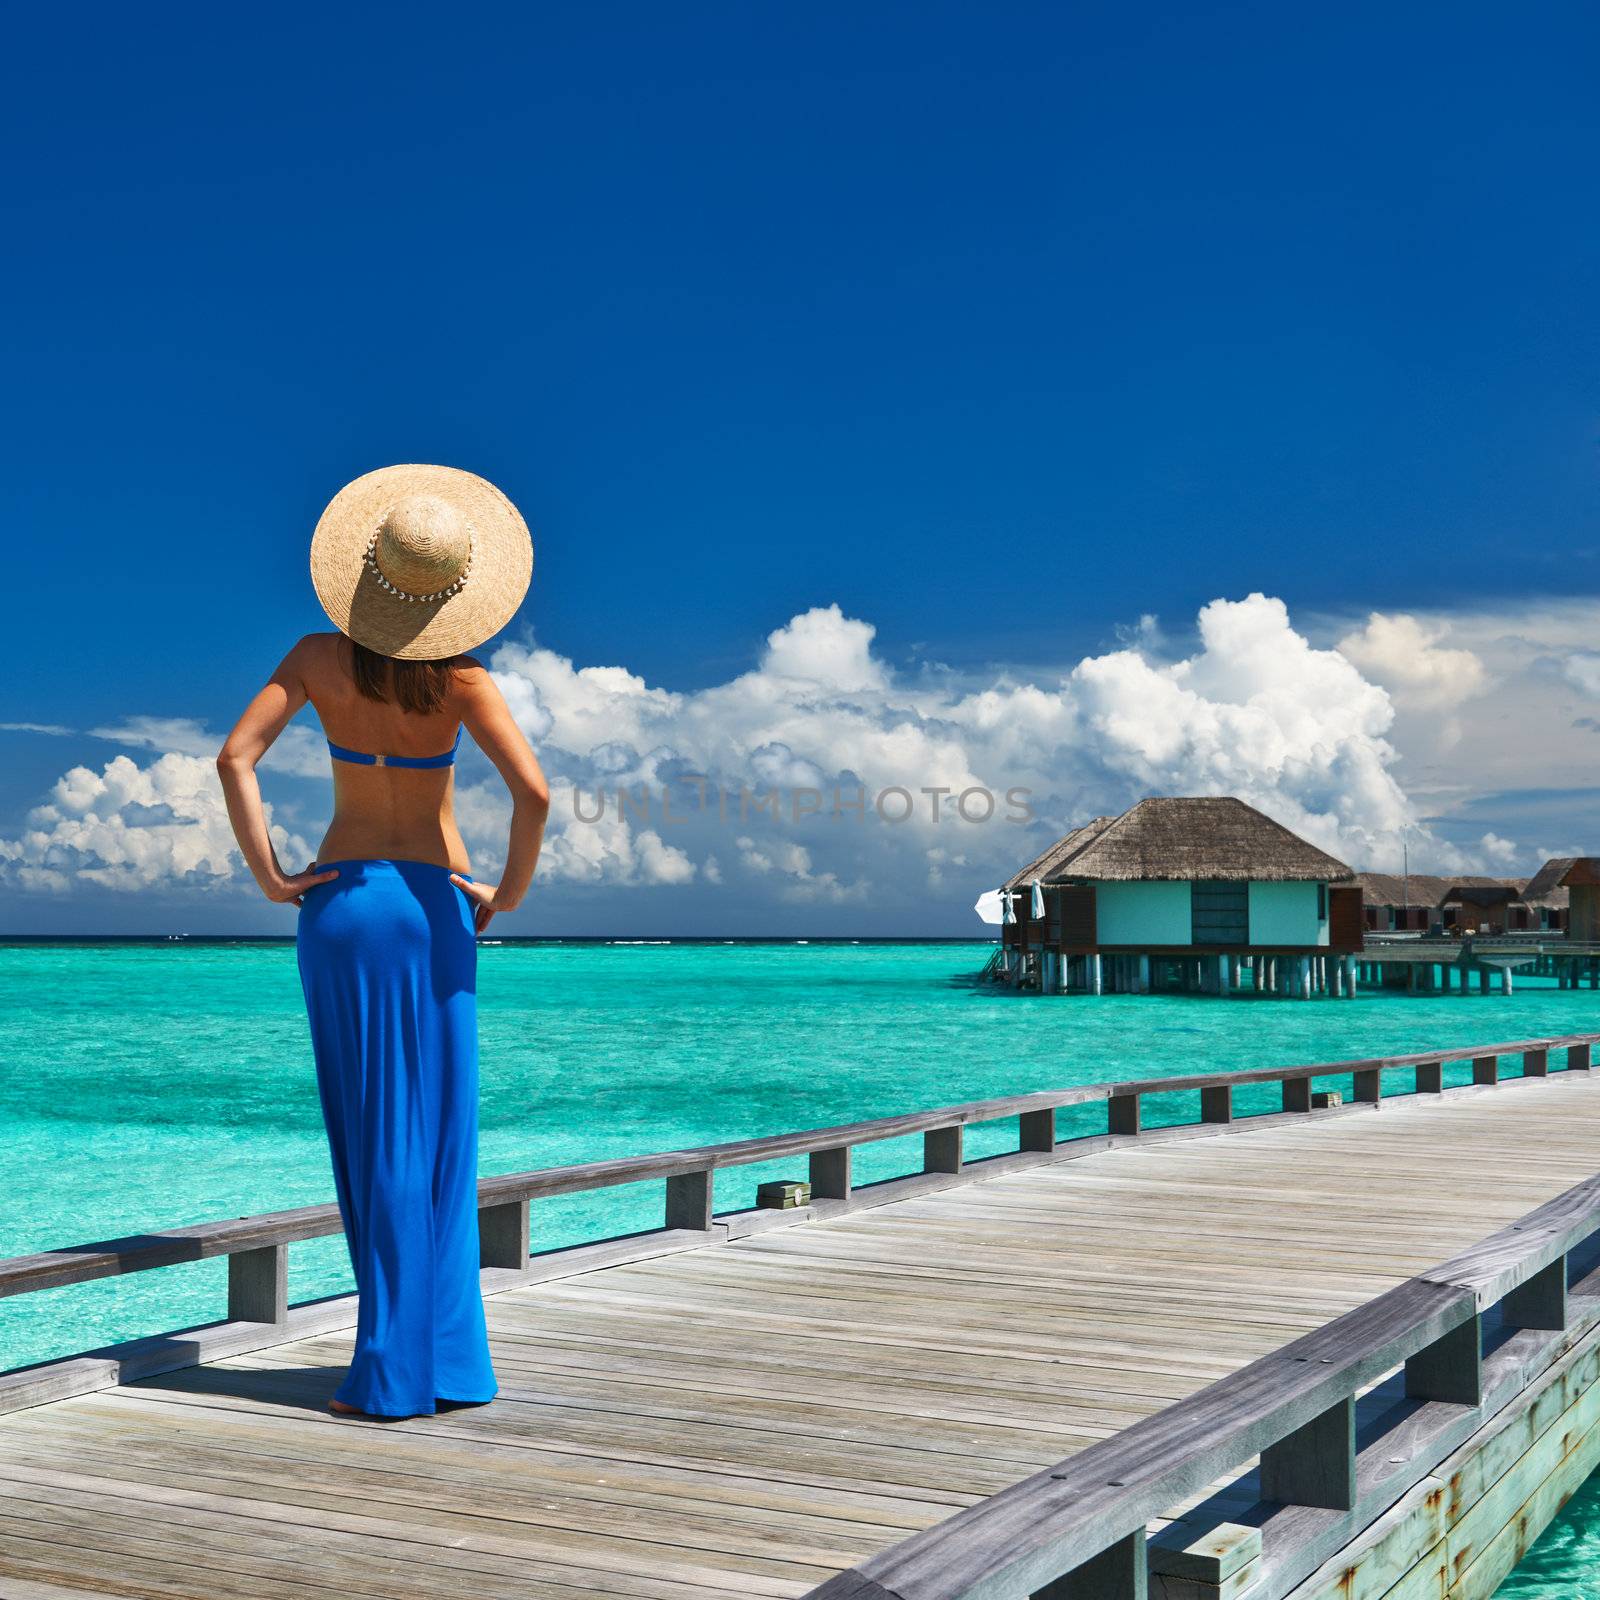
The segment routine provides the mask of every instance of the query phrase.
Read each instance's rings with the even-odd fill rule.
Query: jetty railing
[[[1569,1286],[1569,1257],[1600,1231],[1600,1179],[1597,1175],[1456,1256],[1185,1399],[883,1551],[808,1592],[814,1600],[1145,1600],[1149,1570],[1202,1583],[1182,1592],[1247,1594],[1250,1600],[1279,1600],[1416,1485],[1600,1321],[1600,1269]],[[1146,1524],[1253,1461],[1259,1463],[1243,1494],[1256,1502],[1245,1527],[1226,1521],[1237,1495],[1168,1546],[1178,1559],[1151,1561]],[[1398,1368],[1398,1377],[1374,1389],[1358,1432],[1357,1397]],[[1218,1553],[1231,1548],[1247,1555],[1250,1570],[1228,1569]],[[1235,1536],[1201,1542],[1200,1528],[1220,1524]],[[1495,1326],[1486,1350],[1485,1322],[1491,1312]]]
[[[1564,1051],[1567,1069],[1588,1070],[1600,1032],[1361,1059],[1066,1087],[716,1145],[485,1177],[478,1184],[480,1255],[488,1288],[499,1289],[901,1199],[1009,1170],[1070,1159],[1128,1141],[1198,1137],[1285,1120],[1378,1109],[1386,1074],[1411,1072],[1418,1094],[1473,1093],[1500,1082],[1500,1059],[1520,1055],[1524,1077],[1546,1075],[1553,1051]],[[350,1323],[355,1297],[349,1293],[289,1306],[288,1249],[292,1243],[343,1232],[337,1205],[323,1204],[72,1246],[0,1261],[0,1298],[222,1256],[229,1260],[225,1319],[0,1373],[0,1412]],[[648,1181],[665,1185],[661,1228],[530,1254],[533,1201]],[[811,1203],[786,1210],[714,1211],[714,1180],[718,1171],[790,1157],[808,1159]],[[852,1179],[856,1147],[921,1133],[924,1139],[922,1171],[862,1185]],[[1013,1118],[1019,1121],[1018,1150],[969,1160],[964,1129]],[[1143,1106],[1147,1097],[1199,1092],[1200,1122],[1144,1127]],[[1106,1132],[1059,1139],[1056,1115],[1059,1109],[1098,1102],[1107,1107]],[[1280,1084],[1282,1110],[1234,1118],[1235,1090]],[[1353,1081],[1351,1103],[1317,1105],[1312,1080],[1345,1075]],[[1445,1090],[1444,1067],[1471,1061],[1472,1084]]]

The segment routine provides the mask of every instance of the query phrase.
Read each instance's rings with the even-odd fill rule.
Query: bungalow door
[[[1328,890],[1329,928],[1329,944],[1333,949],[1345,951],[1360,950],[1364,945],[1363,897],[1361,887],[1354,885],[1332,885]]]

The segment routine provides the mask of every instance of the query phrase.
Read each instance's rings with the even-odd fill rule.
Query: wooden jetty
[[[230,1263],[225,1320],[0,1375],[0,1598],[27,1600],[389,1597],[900,1600],[1354,1599],[1486,1596],[1600,1455],[1600,1087],[1588,1067],[1600,1033],[1356,1061],[1069,1088],[713,1147],[486,1178],[479,1189],[486,1303],[501,1394],[492,1404],[397,1421],[333,1418],[324,1408],[349,1354],[353,1296],[288,1305],[286,1255],[294,1242],[339,1231],[334,1207],[311,1207],[0,1261],[0,1296],[221,1255]],[[529,1256],[530,1220],[547,1197],[646,1181],[665,1185],[661,1230]],[[715,1175],[736,1165],[806,1159],[811,1201],[786,1210],[715,1211]],[[922,1170],[867,1187],[852,1181],[855,1147],[920,1134]],[[1015,1152],[969,1161],[964,1129],[1014,1118]],[[1059,1110],[1104,1104],[1103,1130],[1068,1139]]]
[[[1513,992],[1515,974],[1556,979],[1559,989],[1600,988],[1600,943],[1575,940],[1562,935],[1427,936],[1368,933],[1357,966],[1357,980],[1374,988],[1399,988],[1411,993],[1466,993]]]

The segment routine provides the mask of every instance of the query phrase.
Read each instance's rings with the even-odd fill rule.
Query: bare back
[[[498,912],[516,909],[534,876],[549,810],[549,786],[534,753],[488,669],[470,655],[455,656],[444,706],[438,713],[418,714],[362,696],[355,685],[353,648],[342,634],[314,634],[301,637],[246,706],[217,756],[217,769],[231,825],[249,871],[270,901],[301,904],[305,890],[339,877],[339,868],[286,872],[277,856],[256,770],[266,752],[307,702],[312,704],[330,741],[358,759],[331,759],[335,813],[318,852],[318,863],[380,859],[416,861],[444,868],[475,904],[474,923],[480,934]],[[468,856],[454,818],[454,767],[436,759],[454,750],[460,733],[467,733],[504,779],[511,805],[506,856],[497,884],[470,879]],[[386,758],[383,763],[360,761],[362,755]]]
[[[334,814],[317,852],[317,862],[376,858],[424,861],[467,874],[471,864],[454,816],[454,767],[412,768],[359,764],[332,758]],[[440,713],[420,714],[366,698],[358,691],[351,665],[351,645],[341,634],[314,634],[306,640],[301,680],[327,738],[338,745],[366,753],[415,757],[436,756],[451,749],[462,723],[460,678],[485,671],[471,656],[456,657],[457,680]]]

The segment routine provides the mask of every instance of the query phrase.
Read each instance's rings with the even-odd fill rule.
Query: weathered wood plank
[[[1304,1112],[1033,1151],[854,1193],[878,1203],[735,1239],[726,1216],[711,1231],[647,1235],[627,1262],[581,1247],[548,1283],[503,1267],[484,1271],[500,1395],[492,1405],[393,1423],[335,1421],[321,1409],[350,1351],[344,1330],[274,1345],[257,1324],[254,1354],[0,1418],[0,1526],[102,1527],[81,1559],[101,1578],[116,1543],[131,1584],[154,1596],[173,1575],[156,1545],[184,1541],[212,1553],[203,1600],[231,1600],[270,1580],[243,1570],[232,1588],[226,1556],[274,1562],[299,1527],[349,1546],[350,1595],[453,1595],[429,1571],[494,1599],[525,1570],[529,1594],[660,1596],[830,1593],[924,1598],[957,1573],[948,1562],[927,1568],[929,1588],[889,1581],[874,1565],[1043,1479],[1050,1536],[1084,1515],[1066,1555],[1120,1511],[1111,1477],[1170,1516],[1243,1464],[1215,1445],[1217,1428],[1246,1415],[1237,1449],[1270,1449],[1379,1371],[1353,1368],[1318,1337],[1349,1315],[1341,1340],[1383,1344],[1391,1325],[1358,1320],[1404,1290],[1411,1336],[1372,1358],[1399,1362],[1476,1316],[1484,1280],[1530,1286],[1582,1218],[1566,1191],[1592,1174],[1600,1090],[1564,1074],[1386,1101],[1382,1117]],[[1356,1517],[1407,1491],[1460,1429],[1482,1426],[1468,1405],[1412,1402],[1406,1421],[1356,1460]],[[1485,1412],[1508,1400],[1600,1318],[1593,1285],[1575,1286],[1566,1330],[1526,1328],[1507,1337],[1484,1365]],[[1287,1543],[1319,1562],[1328,1540],[1350,1538],[1343,1512],[1282,1505],[1263,1519],[1265,1596],[1288,1580]],[[1536,1226],[1513,1246],[1481,1236],[1533,1211]],[[1250,1370],[1267,1415],[1225,1393]],[[1443,1260],[1464,1282],[1402,1284]],[[1038,1554],[1039,1529],[1018,1522],[1015,1549]],[[159,1498],[177,1491],[216,1496],[215,1503]],[[1062,1576],[1041,1562],[1036,1589]]]

